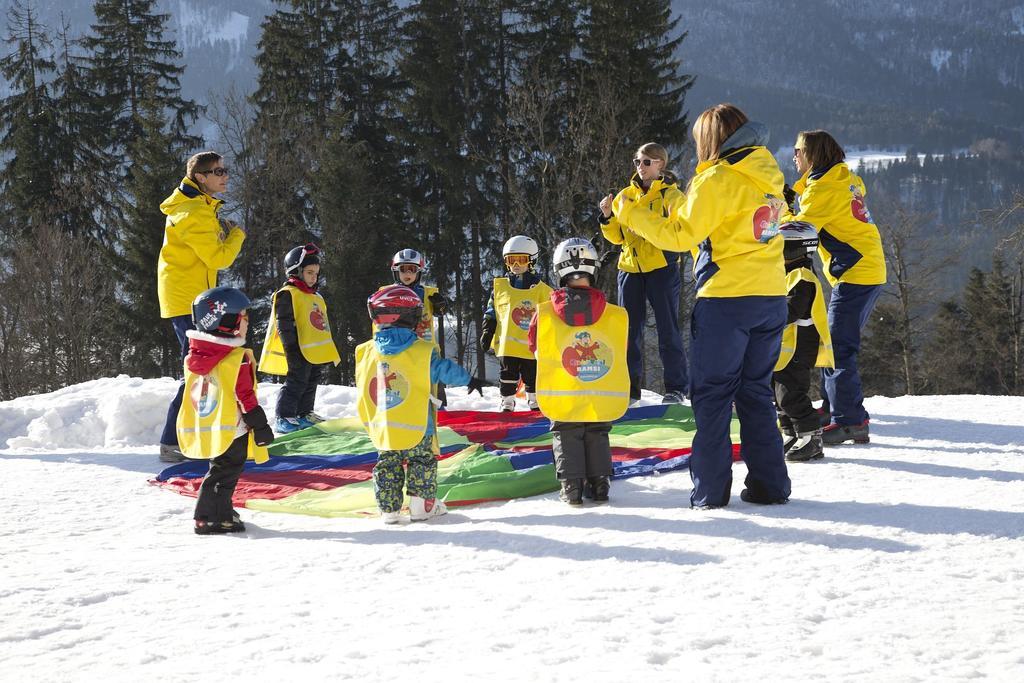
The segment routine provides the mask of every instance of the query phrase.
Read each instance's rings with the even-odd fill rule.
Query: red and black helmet
[[[422,317],[423,303],[415,292],[407,286],[395,284],[383,287],[370,296],[367,301],[367,309],[372,322],[380,329],[392,327],[401,327],[411,329],[415,329]]]

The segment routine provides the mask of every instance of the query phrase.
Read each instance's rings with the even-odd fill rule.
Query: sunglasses
[[[196,173],[208,174],[212,174],[221,177],[229,174],[229,169],[226,167],[216,167],[218,168],[211,169],[207,171],[201,171]]]
[[[638,167],[642,165],[648,167],[652,165],[655,160],[649,159],[634,159],[634,164]]]
[[[530,258],[528,254],[509,254],[504,257],[504,260],[507,266],[524,265],[522,266],[529,265],[530,261]]]

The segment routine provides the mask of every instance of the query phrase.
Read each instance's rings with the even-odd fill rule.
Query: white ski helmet
[[[503,257],[513,254],[526,254],[530,256],[531,262],[535,260],[539,253],[539,247],[535,240],[525,235],[514,235],[505,242],[503,246],[502,253]]]
[[[599,259],[597,251],[591,242],[583,238],[573,237],[558,244],[554,251],[553,258],[554,269],[559,279],[559,285],[563,287],[571,275],[578,274],[585,274],[590,276],[592,286],[596,283],[596,275],[599,265]]]
[[[785,239],[784,248],[787,259],[807,253],[814,253],[817,249],[819,242],[819,237],[816,229],[812,224],[801,221],[792,221],[779,226],[779,233]]]
[[[413,249],[407,248],[396,252],[391,261],[391,268],[395,283],[400,284],[399,271],[402,265],[414,265],[417,269],[417,276],[412,284],[418,284],[426,267],[426,262],[424,256],[419,252]]]

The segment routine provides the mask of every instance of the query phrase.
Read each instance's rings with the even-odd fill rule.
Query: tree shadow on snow
[[[1013,472],[1000,470],[987,470],[926,463],[917,463],[894,460],[881,460],[862,458],[846,458],[826,456],[826,462],[858,465],[896,471],[900,471],[931,476],[945,477],[961,479],[986,479],[999,482],[1015,482],[1024,481],[1024,473]]]
[[[1017,538],[1024,537],[1024,513],[955,507],[930,506],[902,503],[892,505],[851,501],[832,501],[796,500],[785,506],[768,508],[773,516],[897,528],[920,534],[968,534],[984,537]]]
[[[518,525],[544,525],[589,528],[634,533],[651,531],[658,533],[728,538],[765,543],[820,545],[834,550],[870,550],[893,553],[916,551],[920,547],[898,541],[873,537],[785,527],[767,527],[748,519],[711,516],[702,511],[693,511],[694,519],[660,519],[645,516],[604,512],[592,515],[530,515],[488,520],[495,522]],[[738,501],[727,508],[739,512],[756,507]]]
[[[613,546],[594,543],[573,543],[525,533],[511,533],[493,530],[454,529],[450,531],[430,529],[432,525],[448,526],[473,521],[464,516],[450,514],[446,517],[427,523],[361,531],[278,531],[259,527],[247,522],[247,536],[254,540],[285,538],[349,542],[361,545],[399,545],[403,547],[428,546],[459,546],[483,551],[490,550],[515,553],[527,557],[590,561],[612,559],[627,559],[631,561],[662,563],[677,565],[696,565],[719,562],[722,558],[702,553],[662,548],[650,548],[630,546]]]
[[[130,472],[138,472],[154,476],[169,465],[159,462],[157,453],[113,453],[65,452],[63,453],[16,454],[0,454],[0,460],[35,460],[40,462],[59,463],[64,463],[76,465],[96,465],[114,468]]]
[[[1007,445],[1024,445],[1024,427],[971,422],[951,419],[929,418],[902,415],[872,414],[871,432],[878,435],[929,440],[947,441],[951,443]]]

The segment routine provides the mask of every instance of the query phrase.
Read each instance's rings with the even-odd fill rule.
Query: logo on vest
[[[383,406],[385,410],[393,408],[401,404],[409,394],[409,384],[405,377],[396,371],[391,369],[390,364],[386,362],[380,362],[377,366],[376,375],[370,379],[368,390],[371,402],[376,406]]]
[[[194,383],[191,388],[190,397],[193,407],[202,419],[212,414],[216,409],[219,403],[221,389],[216,379],[213,375],[201,377],[201,380]]]
[[[583,330],[575,334],[572,345],[564,349],[562,355],[562,365],[568,373],[584,382],[591,382],[599,379],[608,373],[613,363],[613,355],[609,346],[594,338],[591,332],[587,330]]]
[[[531,300],[522,300],[518,307],[513,308],[510,315],[512,322],[518,326],[522,331],[529,331],[530,324],[535,312],[535,303]]]
[[[327,321],[326,317],[321,310],[315,301],[312,305],[312,309],[309,315],[309,321],[312,326],[319,331],[323,331],[327,330]]]

